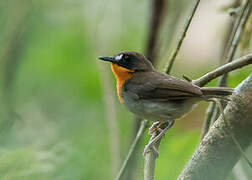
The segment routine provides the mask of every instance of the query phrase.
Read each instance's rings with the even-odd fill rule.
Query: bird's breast
[[[121,95],[122,89],[123,86],[125,82],[133,76],[133,71],[117,65],[118,64],[112,64],[111,67],[113,73],[116,79],[117,83],[117,94],[120,102],[123,103],[123,99]]]

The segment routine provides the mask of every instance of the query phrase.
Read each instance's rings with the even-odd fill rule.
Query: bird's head
[[[146,71],[152,71],[153,69],[151,62],[142,55],[136,52],[130,51],[126,52],[122,52],[112,57],[103,57],[105,56],[99,57],[99,59],[104,61],[108,61],[115,65],[115,66],[122,67],[121,70],[130,71],[128,72]]]
[[[124,84],[124,83],[132,77],[134,73],[142,71],[150,71],[154,70],[154,69],[150,61],[148,60],[142,55],[136,52],[122,52],[112,57],[99,57],[99,59],[104,61],[108,61],[112,63],[111,67],[117,81],[117,91],[120,102],[124,102],[121,96],[121,91]]]

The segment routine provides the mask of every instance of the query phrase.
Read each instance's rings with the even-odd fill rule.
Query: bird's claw
[[[160,126],[162,123],[158,121],[156,122],[154,122],[149,129],[149,133],[147,134],[151,135],[156,131],[157,131],[161,132],[162,130],[160,127]]]
[[[156,147],[155,146],[156,142],[162,138],[164,136],[166,131],[174,124],[174,121],[170,121],[167,126],[163,129],[160,128],[160,125],[164,124],[160,122],[153,123],[153,124],[149,130],[151,131],[154,128],[161,131],[160,133],[156,135],[157,134],[153,134],[148,144],[145,146],[143,154],[145,156],[149,151],[150,153],[151,147],[153,151],[152,152],[157,158],[158,156],[158,151]]]

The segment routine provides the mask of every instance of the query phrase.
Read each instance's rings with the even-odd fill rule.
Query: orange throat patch
[[[132,74],[134,71],[128,69],[112,63],[111,66],[112,71],[115,77],[116,77],[117,85],[117,91],[118,97],[120,102],[123,103],[123,100],[121,96],[121,91],[123,84],[124,86],[125,81],[129,79],[133,76]]]

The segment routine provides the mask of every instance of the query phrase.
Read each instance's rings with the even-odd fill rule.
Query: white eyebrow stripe
[[[123,55],[124,54],[119,54],[121,55],[117,55],[115,58],[115,60],[121,60]]]

